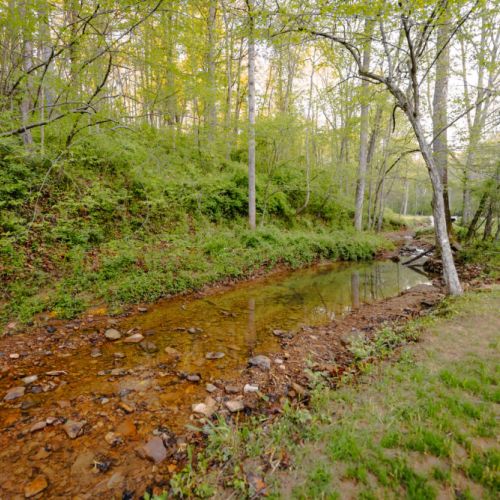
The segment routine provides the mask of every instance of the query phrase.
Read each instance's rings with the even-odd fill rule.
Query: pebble
[[[270,370],[271,366],[271,359],[266,356],[262,355],[258,355],[249,359],[249,363],[251,366],[255,366],[259,368],[264,371],[266,371]]]
[[[210,393],[212,393],[216,391],[217,389],[218,388],[214,385],[210,383],[207,383],[206,386],[206,390]]]
[[[35,496],[44,491],[48,487],[48,483],[46,477],[42,475],[39,475],[32,481],[25,486],[24,492],[25,498],[30,498]]]
[[[225,392],[229,394],[236,394],[240,392],[240,388],[234,385],[229,385],[225,386]]]
[[[67,372],[62,370],[52,370],[54,371],[50,371],[46,372],[46,375],[50,376],[54,376],[55,377],[60,376],[67,375]]]
[[[166,347],[164,350],[165,353],[170,356],[177,359],[178,358],[180,358],[181,354],[179,351],[171,347]]]
[[[278,358],[277,357],[274,361],[276,364],[281,365],[285,362],[282,359]]]
[[[135,410],[136,409],[132,406],[124,402],[120,402],[118,406],[124,411],[128,414],[133,413]]]
[[[111,328],[105,331],[105,337],[109,340],[117,340],[121,338],[121,335],[119,331],[115,329]]]
[[[191,374],[186,377],[188,381],[193,382],[198,382],[202,379],[201,378],[199,375],[195,374]]]
[[[30,428],[30,432],[33,433],[34,433],[45,428],[47,426],[47,422],[45,421],[41,421],[36,423]]]
[[[235,413],[243,410],[245,406],[242,400],[231,400],[224,403],[226,407],[231,413]]]
[[[16,387],[9,389],[4,397],[4,401],[9,401],[17,399],[21,397],[25,394],[25,387],[21,386],[17,387]]]
[[[67,420],[65,424],[63,424],[63,428],[66,433],[70,439],[74,439],[81,435],[83,433],[83,429],[86,424],[86,421],[81,421]]]
[[[154,353],[158,351],[158,348],[154,342],[144,340],[139,343],[140,347],[147,353]]]
[[[156,436],[151,439],[142,447],[142,451],[145,457],[157,464],[163,462],[167,457],[167,451],[164,445],[163,441],[161,437]]]
[[[20,355],[17,353],[11,353],[9,356],[10,359],[19,359]]]
[[[108,432],[105,436],[104,438],[107,443],[111,446],[116,446],[123,443],[123,440],[120,435],[113,432]]]
[[[206,352],[205,358],[209,360],[215,360],[223,358],[226,355],[222,352],[208,352],[207,354]]]
[[[98,349],[100,348],[93,348],[91,351],[90,355],[92,358],[96,358],[102,356],[102,352]]]
[[[212,416],[216,409],[217,404],[215,400],[211,397],[207,396],[204,403],[198,403],[192,405],[192,411],[195,413],[202,414],[208,418]]]
[[[116,352],[112,355],[117,359],[122,359],[126,357],[124,353],[120,352]]]
[[[187,330],[189,334],[194,334],[203,333],[203,329],[195,327],[191,327]]]
[[[143,341],[144,340],[144,336],[143,335],[139,333],[135,333],[126,338],[125,338],[124,342],[127,343],[139,343]]]
[[[145,313],[149,310],[145,307],[139,307],[137,308],[138,312],[143,313]]]
[[[244,387],[244,393],[255,393],[259,391],[259,387],[256,385],[250,384],[246,384]]]
[[[28,376],[21,379],[24,384],[27,385],[31,384],[39,379],[37,375],[30,375],[32,376]]]

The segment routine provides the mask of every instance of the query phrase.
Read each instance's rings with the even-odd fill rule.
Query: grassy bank
[[[398,332],[385,329],[367,352],[383,357],[393,352],[387,346],[404,345],[395,360],[365,367],[365,374],[358,380],[345,379],[340,389],[331,391],[318,378],[307,409],[286,404],[282,416],[269,425],[264,419],[237,426],[222,421],[206,429],[208,448],[171,480],[172,492],[178,495],[252,497],[265,485],[270,498],[393,498],[432,499],[440,496],[462,498],[496,498],[499,491],[498,404],[499,400],[498,335],[500,288],[491,292],[472,293],[458,299],[445,301],[433,314],[410,324]],[[361,360],[363,351],[356,347]],[[407,343],[418,338],[420,343]]]
[[[270,269],[281,263],[295,268],[318,259],[366,260],[387,243],[376,237],[352,233],[352,209],[331,184],[331,173],[319,171],[306,209],[297,215],[305,200],[304,173],[301,165],[285,164],[259,171],[257,187],[259,230],[248,232],[246,221],[247,193],[246,160],[243,153],[235,153],[231,158],[201,153],[190,138],[181,138],[173,148],[171,137],[146,127],[116,135],[105,131],[83,138],[68,150],[62,150],[56,138],[48,138],[45,151],[28,150],[15,141],[0,141],[0,323],[13,319],[28,321],[39,311],[55,311],[59,317],[71,318],[93,303],[103,301],[116,311],[125,304],[158,299],[163,296],[195,289],[225,279],[244,278],[261,269]]]

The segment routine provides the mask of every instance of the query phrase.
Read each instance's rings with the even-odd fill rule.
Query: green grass
[[[390,346],[403,345],[410,339],[424,338],[423,350],[418,344],[407,344],[396,360],[378,364],[358,380],[349,380],[337,390],[329,390],[318,377],[307,409],[286,403],[281,417],[269,424],[262,418],[237,425],[221,421],[207,429],[207,446],[179,477],[172,479],[176,485],[181,477],[198,478],[194,486],[185,481],[185,496],[201,485],[222,488],[240,498],[252,497],[238,464],[270,455],[277,470],[264,476],[271,498],[342,498],[348,494],[362,499],[383,498],[433,499],[443,492],[463,498],[497,498],[500,491],[500,452],[496,439],[499,430],[496,394],[500,380],[497,347],[500,291],[498,287],[492,293],[472,293],[460,298],[447,301],[431,315],[411,323],[398,332],[381,331],[379,338],[391,339]],[[388,356],[390,347],[379,341],[379,347],[371,349],[371,356]],[[292,469],[279,472],[282,456],[291,456]],[[470,335],[470,342],[461,343],[462,335]]]

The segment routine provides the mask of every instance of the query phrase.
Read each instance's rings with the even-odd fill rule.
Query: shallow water
[[[237,382],[251,355],[277,352],[280,348],[279,340],[273,333],[273,329],[298,331],[302,325],[321,325],[361,304],[396,295],[407,288],[430,281],[424,276],[393,262],[323,264],[299,271],[278,273],[202,297],[178,297],[151,305],[146,313],[139,313],[120,320],[116,326],[122,333],[122,339],[114,342],[106,341],[100,348],[102,355],[92,358],[91,343],[102,340],[102,327],[98,333],[93,321],[84,321],[76,332],[70,325],[60,327],[50,339],[51,352],[43,342],[29,354],[22,353],[22,364],[12,363],[13,377],[0,378],[0,397],[23,376],[37,374],[40,380],[26,388],[26,395],[0,410],[0,429],[9,429],[9,433],[0,431],[0,462],[16,465],[0,473],[0,484],[4,483],[6,491],[18,493],[33,467],[33,452],[49,445],[51,458],[42,459],[44,473],[48,476],[52,495],[64,497],[70,492],[91,492],[91,497],[99,497],[100,488],[118,488],[105,483],[120,474],[131,483],[147,476],[151,464],[134,454],[138,443],[149,440],[155,429],[167,427],[176,433],[183,432],[190,421],[191,405],[206,399],[206,382],[225,381]],[[59,427],[51,427],[31,435],[27,431],[32,424],[49,416],[85,420],[91,428],[75,441],[70,441]],[[115,448],[106,444],[104,436],[109,430],[122,432],[124,423],[134,430],[122,446]],[[137,344],[122,342],[129,331],[140,331],[158,349],[149,355]],[[112,472],[107,475],[96,475],[93,461],[101,453],[114,460]],[[181,358],[175,363],[165,351],[166,346],[178,350]],[[212,360],[205,357],[208,352],[224,352],[223,358]],[[186,380],[185,374],[197,374],[202,378],[198,384]],[[65,370],[60,376],[47,375],[48,370]],[[130,416],[122,408],[124,403],[133,409]],[[46,392],[34,391],[52,384]],[[31,405],[20,410],[28,401]]]

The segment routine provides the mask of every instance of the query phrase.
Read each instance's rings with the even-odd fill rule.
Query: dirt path
[[[298,449],[293,459],[294,470],[280,474],[276,488],[281,498],[395,498],[402,497],[419,499],[436,498],[497,498],[500,490],[500,451],[498,438],[499,396],[500,286],[472,294],[452,303],[450,307],[456,313],[452,319],[440,319],[424,331],[421,342],[405,349],[398,363],[380,364],[372,374],[364,376],[357,385],[343,388],[332,394],[322,417],[333,419],[330,425],[322,427],[316,438]]]

